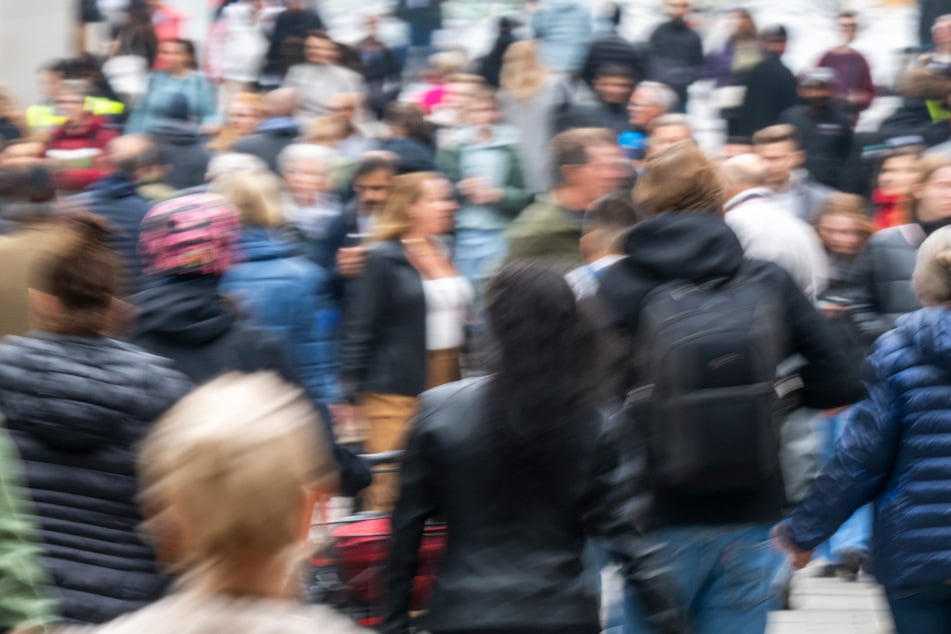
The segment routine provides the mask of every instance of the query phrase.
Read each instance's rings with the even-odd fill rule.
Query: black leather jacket
[[[606,536],[616,556],[625,566],[625,577],[641,595],[659,632],[683,632],[675,592],[667,574],[639,538],[627,513],[626,479],[619,478],[617,441],[606,432],[600,414],[590,409],[591,419],[580,423],[576,456],[564,465],[578,475],[565,478],[569,488],[553,495],[562,502],[558,505],[529,496],[501,522],[495,509],[497,489],[487,474],[486,462],[498,450],[486,432],[486,396],[489,378],[459,381],[422,394],[420,411],[412,427],[402,469],[400,498],[393,516],[393,542],[384,630],[389,634],[402,634],[409,631],[409,608],[418,550],[426,520],[435,516],[444,517],[448,525],[448,546],[422,626],[430,632],[509,630],[600,632],[598,599],[583,578],[582,552],[587,536]]]
[[[344,389],[349,396],[363,392],[418,396],[426,387],[426,305],[421,276],[407,258],[404,247],[398,239],[376,244],[368,254],[364,274],[348,283],[341,338],[341,369]]]

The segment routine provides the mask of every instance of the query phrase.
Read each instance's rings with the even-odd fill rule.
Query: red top
[[[47,151],[64,151],[90,149],[100,150],[100,155],[86,159],[76,159],[77,163],[89,163],[86,165],[73,167],[69,166],[53,171],[57,189],[76,191],[82,191],[91,183],[105,176],[109,173],[105,166],[105,150],[108,143],[119,135],[117,131],[105,128],[101,118],[88,113],[81,123],[72,125],[66,124],[54,129],[47,145]],[[70,162],[70,158],[65,158],[66,163]]]

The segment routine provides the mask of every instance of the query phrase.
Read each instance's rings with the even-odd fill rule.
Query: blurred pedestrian
[[[231,151],[239,141],[254,134],[265,116],[265,104],[260,94],[249,92],[242,92],[233,96],[228,105],[227,118],[219,133],[206,145],[207,149],[213,152]]]
[[[110,141],[118,136],[116,132],[106,127],[102,119],[85,110],[85,102],[89,89],[85,81],[67,80],[60,84],[55,101],[58,112],[66,118],[64,124],[52,130],[46,146],[46,156],[50,161],[53,170],[57,188],[63,191],[73,193],[83,191],[91,184],[108,174],[105,158],[105,150]]]
[[[607,2],[599,10],[599,16],[606,24],[606,30],[592,40],[587,51],[579,76],[590,88],[594,89],[594,81],[599,69],[605,66],[620,66],[626,68],[635,83],[647,79],[648,69],[648,52],[642,45],[630,42],[619,34],[624,9],[617,2]]]
[[[892,329],[901,315],[917,310],[920,306],[911,284],[917,250],[928,235],[951,222],[951,159],[938,155],[921,158],[917,164],[917,177],[913,190],[912,222],[880,231],[869,239],[856,264],[855,286],[850,294],[852,301],[849,314],[864,343],[869,346],[885,333]]]
[[[859,115],[870,107],[875,97],[876,91],[868,62],[864,56],[852,47],[860,29],[859,15],[853,11],[842,11],[837,18],[837,24],[842,40],[842,44],[828,51],[818,60],[817,67],[831,68],[837,77],[833,96],[838,105],[846,109],[854,125],[858,120]]]
[[[625,454],[629,459],[647,452],[650,495],[643,517],[659,555],[676,575],[680,597],[696,630],[757,634],[765,631],[774,557],[768,546],[769,525],[781,517],[785,497],[779,459],[779,439],[773,420],[781,413],[779,402],[770,396],[754,407],[755,396],[737,397],[736,390],[757,382],[761,373],[771,396],[779,361],[797,352],[805,358],[803,403],[826,408],[854,402],[862,393],[856,372],[846,361],[833,334],[787,272],[772,263],[745,259],[740,241],[722,218],[723,190],[715,167],[695,145],[684,141],[649,159],[634,189],[634,203],[641,220],[627,236],[624,259],[608,269],[601,281],[601,296],[609,303],[618,326],[650,347],[654,361],[639,365],[636,385],[658,385],[630,403],[625,421],[632,433]],[[643,602],[628,592],[625,608],[627,632],[650,632]],[[700,312],[677,311],[702,298],[682,292],[684,282],[709,299]],[[741,359],[753,350],[757,360],[765,352],[774,356],[757,369]],[[667,359],[685,359],[675,372],[668,370]],[[723,417],[715,432],[708,426],[712,416]],[[667,328],[680,323],[685,340]],[[680,407],[701,398],[704,405]],[[760,341],[764,344],[748,348],[743,342]]]
[[[221,292],[234,299],[255,325],[270,333],[282,343],[312,401],[316,403],[332,404],[340,402],[342,397],[336,363],[335,335],[338,320],[332,295],[330,272],[295,253],[295,243],[282,238],[278,230],[285,222],[282,206],[280,180],[266,171],[218,178],[213,185],[213,190],[235,205],[241,213],[242,233],[237,246],[244,260],[231,268],[223,277],[220,287]]]
[[[152,206],[151,202],[139,190],[139,179],[161,162],[158,149],[148,137],[140,135],[128,135],[112,140],[107,147],[107,158],[112,170],[110,174],[92,184],[85,193],[75,201],[88,206],[89,210],[111,222],[117,229],[109,239],[109,246],[120,255],[120,263],[123,268],[120,280],[120,288],[123,295],[134,293],[144,281],[137,247],[141,221]]]
[[[587,47],[593,32],[592,17],[585,5],[574,0],[545,0],[531,16],[531,27],[535,37],[540,42],[539,53],[543,63],[554,71],[571,75],[580,70]]]
[[[647,140],[646,159],[679,142],[693,140],[693,132],[688,115],[676,113],[660,116],[652,122],[649,135]]]
[[[867,365],[868,399],[857,406],[855,416],[834,450],[833,457],[807,498],[796,509],[788,520],[773,531],[778,540],[800,566],[808,561],[811,549],[826,539],[864,503],[875,502],[875,549],[872,565],[876,578],[883,584],[898,634],[939,634],[951,623],[951,596],[946,581],[951,573],[951,557],[944,537],[951,534],[951,526],[945,517],[931,511],[943,502],[942,491],[947,487],[947,473],[928,467],[951,456],[946,430],[951,424],[947,406],[949,385],[946,377],[948,304],[951,299],[951,229],[944,227],[934,232],[921,246],[917,254],[913,278],[914,291],[925,308],[899,319],[895,328],[876,343]]]
[[[313,3],[306,0],[283,0],[284,10],[278,14],[271,32],[270,39],[260,80],[263,86],[270,89],[276,88],[281,82],[289,68],[286,52],[287,46],[294,41],[303,42],[311,31],[323,31],[326,27],[322,19],[313,7]]]
[[[519,149],[526,184],[531,192],[538,194],[548,190],[550,183],[550,172],[547,149],[549,141],[554,137],[556,116],[566,103],[568,96],[567,83],[542,65],[539,59],[536,41],[523,41],[512,44],[506,52],[500,78],[501,89],[498,98],[504,121],[519,130],[521,139]]]
[[[68,627],[57,630],[58,634],[149,634],[170,628],[182,631],[209,632],[223,627],[230,632],[248,634],[277,626],[287,634],[302,634],[316,630],[330,634],[359,634],[363,629],[324,606],[301,606],[295,598],[296,572],[302,561],[316,497],[336,493],[334,460],[326,442],[314,431],[320,428],[319,416],[300,391],[269,373],[244,375],[236,373],[215,380],[190,394],[160,420],[144,443],[140,460],[143,505],[147,513],[145,530],[167,563],[182,574],[175,590],[155,604],[99,628]]]
[[[619,164],[621,157],[613,134],[609,130],[594,128],[578,128],[561,133],[553,139],[550,146],[553,190],[539,197],[512,222],[508,231],[509,248],[508,259],[541,258],[567,271],[583,263],[579,249],[583,214],[593,202],[618,188],[625,175]]]
[[[49,246],[32,274],[29,302],[36,329],[29,337],[8,337],[0,346],[0,410],[22,461],[27,487],[34,501],[44,545],[42,563],[53,585],[59,616],[68,622],[102,623],[161,598],[169,580],[159,573],[155,553],[138,532],[142,519],[137,503],[136,450],[156,419],[190,389],[190,383],[167,362],[136,347],[110,338],[121,271],[118,255],[106,246],[107,222],[85,212],[70,218],[64,241]]]
[[[202,74],[192,69],[188,41],[175,39],[161,42],[159,49],[159,58],[165,70],[157,71],[150,75],[147,90],[133,112],[126,127],[126,133],[140,133],[149,131],[168,109],[174,95],[184,95],[188,104],[189,111],[205,132],[210,132],[218,123],[214,97],[209,83]]]
[[[918,177],[917,164],[920,157],[920,151],[914,147],[895,149],[883,158],[877,171],[875,186],[872,195],[872,202],[874,206],[873,230],[876,231],[913,222],[911,211],[913,201],[912,190]]]
[[[767,163],[766,184],[773,192],[774,200],[784,207],[787,212],[803,221],[810,222],[833,190],[817,181],[802,167],[807,159],[795,127],[787,124],[772,126],[759,131],[752,138],[754,151]]]
[[[721,51],[708,55],[705,64],[705,75],[715,82],[713,97],[719,111],[719,118],[726,120],[728,135],[739,135],[744,133],[740,126],[740,119],[751,72],[763,58],[759,43],[756,25],[750,12],[742,8],[729,10],[727,14],[731,34]]]
[[[488,86],[497,90],[500,86],[500,76],[506,53],[509,47],[520,39],[513,33],[521,24],[514,18],[507,16],[503,16],[498,19],[497,26],[497,35],[492,47],[488,53],[478,61],[478,74],[484,78]]]
[[[341,337],[341,364],[345,392],[351,403],[358,404],[369,426],[365,447],[371,454],[403,448],[410,418],[416,410],[418,394],[429,388],[459,379],[459,353],[464,341],[464,326],[473,296],[471,285],[459,273],[438,237],[451,231],[453,213],[456,208],[450,184],[438,174],[424,172],[399,176],[378,220],[373,247],[368,251],[363,273],[348,283]],[[377,478],[367,492],[369,509],[391,511],[397,495],[395,478]]]
[[[829,197],[817,216],[815,222],[816,230],[829,259],[829,281],[827,294],[841,297],[848,292],[855,282],[857,257],[872,234],[872,227],[867,215],[865,201],[859,196],[841,193],[836,193]]]
[[[759,130],[779,123],[781,114],[798,104],[797,81],[791,70],[783,63],[782,58],[787,48],[788,34],[786,28],[781,25],[765,27],[760,33],[760,40],[763,58],[750,70],[738,115],[729,131],[729,136],[751,137]]]
[[[418,545],[427,519],[440,512],[453,536],[453,543],[440,567],[436,587],[422,625],[433,632],[483,631],[601,632],[598,602],[586,587],[581,557],[587,537],[604,536],[624,567],[626,579],[647,605],[655,632],[684,632],[675,590],[666,570],[657,566],[658,550],[641,550],[632,525],[616,512],[623,495],[612,480],[617,463],[617,446],[592,403],[590,368],[594,359],[594,331],[577,306],[568,285],[559,274],[536,263],[524,262],[509,265],[494,278],[488,294],[488,322],[499,349],[499,360],[491,377],[458,382],[425,393],[410,432],[402,469],[400,497],[393,515],[394,538],[390,562],[385,629],[395,633],[409,632],[412,582],[418,563]]]
[[[263,99],[264,117],[256,127],[255,132],[236,141],[233,148],[235,152],[254,155],[265,162],[271,171],[278,173],[278,157],[285,148],[294,142],[301,132],[299,124],[293,119],[297,101],[296,92],[288,87],[268,92]]]
[[[402,89],[402,71],[399,60],[392,50],[380,38],[378,33],[379,23],[379,16],[372,14],[365,18],[366,35],[355,45],[360,58],[363,76],[367,89],[367,106],[378,120],[382,117],[386,105],[397,99]]]
[[[829,264],[820,241],[811,225],[792,215],[772,200],[772,193],[766,186],[766,165],[762,158],[753,153],[726,160],[720,169],[723,186],[725,220],[738,237],[746,257],[776,263],[789,273],[805,296],[814,301],[825,289],[828,283]]]
[[[376,232],[381,214],[392,191],[393,181],[397,172],[395,156],[381,151],[367,152],[356,165],[352,183],[354,197],[345,207],[338,226],[335,230],[336,235],[343,237],[338,239],[344,246],[337,251],[336,264],[336,272],[344,278],[354,277],[362,273],[365,263],[367,248],[364,243]]]
[[[592,83],[595,99],[592,103],[583,102],[570,105],[563,109],[558,116],[557,130],[562,131],[573,128],[593,127],[608,128],[618,136],[629,127],[627,106],[635,87],[637,80],[630,69],[625,66],[607,64],[596,69]]]
[[[162,157],[163,164],[170,167],[163,181],[176,190],[182,190],[201,185],[203,181],[211,155],[205,147],[197,120],[190,111],[188,102],[183,94],[175,94],[170,99],[166,109],[152,127],[148,128],[148,134],[155,144]]]
[[[380,149],[394,154],[397,158],[398,171],[402,174],[414,172],[435,170],[435,143],[430,129],[419,106],[415,104],[402,102],[391,102],[385,109],[383,121],[388,131],[380,143]]]
[[[517,148],[519,140],[518,133],[514,128],[500,124],[500,114],[494,94],[488,91],[472,99],[466,118],[469,126],[463,130],[458,142],[441,150],[437,158],[437,166],[453,185],[460,205],[455,215],[454,262],[460,273],[479,291],[505,259],[508,250],[505,232],[514,218],[531,202],[531,194],[525,189]]]
[[[806,72],[799,81],[799,93],[802,105],[794,106],[780,116],[780,123],[788,123],[796,127],[802,147],[806,154],[804,166],[816,181],[836,189],[841,181],[842,167],[851,153],[853,136],[848,113],[839,109],[833,98],[833,93],[836,77],[832,69],[818,68]]]
[[[290,68],[282,83],[282,87],[295,89],[297,97],[297,109],[295,116],[302,123],[314,117],[330,114],[330,100],[338,94],[367,93],[362,76],[338,64],[339,59],[337,46],[325,31],[310,31],[304,41],[305,61]]]
[[[280,172],[283,178],[285,191],[283,208],[286,221],[295,231],[299,252],[325,270],[332,270],[337,250],[341,245],[333,231],[342,213],[342,206],[333,189],[333,171],[336,161],[336,153],[327,147],[304,143],[289,145],[279,156]]]
[[[22,109],[15,101],[5,86],[0,86],[0,144],[13,140],[21,138],[29,132],[26,122],[25,114]]]
[[[649,80],[667,83],[676,93],[681,111],[686,112],[689,86],[701,77],[704,65],[703,45],[700,36],[687,24],[687,17],[691,10],[690,0],[668,0],[666,4],[668,20],[660,24],[650,36],[650,64],[648,76]]]

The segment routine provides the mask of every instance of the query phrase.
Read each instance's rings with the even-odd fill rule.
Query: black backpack
[[[786,330],[782,298],[774,291],[744,275],[742,270],[731,280],[720,279],[699,285],[681,281],[664,284],[647,294],[638,325],[637,386],[629,392],[626,404],[628,414],[645,438],[652,482],[655,490],[684,495],[712,495],[755,491],[780,468],[778,445],[778,425],[777,368],[783,357]]]

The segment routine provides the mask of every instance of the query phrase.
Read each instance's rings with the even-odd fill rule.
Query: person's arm
[[[821,409],[828,409],[851,404],[864,399],[866,395],[861,382],[860,371],[852,363],[844,342],[840,341],[834,330],[805,296],[788,273],[777,265],[769,264],[777,278],[775,286],[786,305],[786,322],[789,329],[790,354],[798,354],[805,358],[806,364],[797,371],[803,383],[801,398],[803,406]]]
[[[687,631],[683,610],[679,600],[673,570],[666,565],[660,548],[643,538],[637,526],[650,507],[650,491],[646,452],[638,436],[632,432],[624,413],[618,413],[615,421],[600,434],[597,444],[587,492],[584,518],[586,532],[591,536],[602,537],[608,541],[612,557],[622,565],[623,577],[638,597],[654,630],[663,634],[681,634]]]
[[[386,262],[371,251],[367,257],[363,274],[348,281],[346,299],[340,339],[341,367],[341,377],[346,397],[354,397],[361,388],[366,379],[370,355],[376,338],[376,331],[386,289]]]
[[[200,126],[214,126],[219,123],[214,96],[210,82],[200,75],[196,75],[197,85],[195,111],[196,117],[201,121]]]
[[[19,625],[48,623],[55,618],[55,607],[47,594],[47,581],[39,562],[41,552],[37,531],[28,509],[28,501],[22,497],[26,489],[18,471],[20,462],[12,442],[5,429],[0,426],[0,630],[11,629]]]
[[[514,146],[507,149],[509,168],[500,203],[501,210],[510,216],[515,217],[532,202],[533,194],[525,187],[521,162],[517,151]]]
[[[438,513],[437,487],[440,475],[437,462],[439,454],[436,441],[428,429],[427,419],[435,412],[425,395],[420,400],[419,412],[410,426],[410,432],[400,471],[400,493],[392,518],[392,546],[388,569],[387,589],[383,630],[384,634],[408,634],[410,630],[410,609],[414,580],[418,567],[418,555],[426,521]]]
[[[900,442],[900,416],[898,412],[898,395],[894,394],[880,369],[881,357],[873,354],[868,363],[869,379],[868,383],[869,399],[859,404],[850,423],[836,446],[832,457],[806,497],[793,512],[786,525],[786,535],[800,551],[809,551],[828,539],[858,508],[872,500],[892,471]]]

